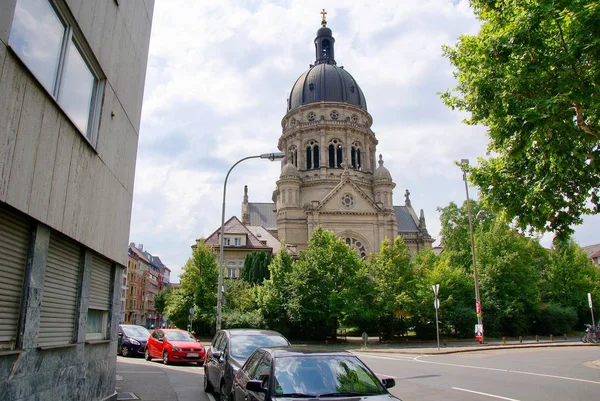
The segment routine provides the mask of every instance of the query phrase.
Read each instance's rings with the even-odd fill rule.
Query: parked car
[[[206,392],[217,392],[220,396],[220,401],[227,401],[231,393],[233,378],[237,371],[256,348],[262,347],[279,346],[286,346],[290,345],[289,341],[281,334],[275,331],[267,330],[243,329],[231,329],[227,330],[221,330],[216,333],[211,344],[207,349],[206,360],[204,367],[204,388]]]
[[[118,329],[118,340],[117,353],[125,357],[132,356],[143,356],[145,350],[148,337],[150,333],[145,327],[137,325],[121,324]]]
[[[174,362],[195,362],[202,366],[206,356],[205,349],[203,345],[197,341],[193,335],[187,331],[175,329],[156,329],[149,335],[145,351],[145,359],[149,361],[153,358],[162,358],[164,364],[168,364]]]
[[[387,389],[395,386],[395,380],[391,378],[379,379],[357,356],[345,351],[311,351],[306,348],[259,348],[253,353],[235,375],[231,398],[235,401],[266,401],[277,397],[277,401],[287,398],[349,398],[373,401],[398,401],[399,399],[389,393]]]

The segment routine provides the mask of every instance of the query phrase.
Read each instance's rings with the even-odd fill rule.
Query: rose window
[[[349,209],[353,207],[354,205],[354,200],[352,195],[350,194],[346,194],[342,197],[341,201],[342,205],[343,206]]]
[[[353,123],[357,123],[358,121],[358,116],[355,114],[354,114],[351,116],[351,120]]]
[[[345,238],[345,241],[348,246],[353,249],[362,257],[366,257],[367,255],[366,249],[364,245],[362,242],[354,238]]]
[[[337,120],[339,118],[339,114],[338,111],[334,110],[330,112],[330,116],[333,120]]]
[[[307,115],[308,122],[309,121],[315,121],[316,117],[316,114],[313,112],[309,112]]]

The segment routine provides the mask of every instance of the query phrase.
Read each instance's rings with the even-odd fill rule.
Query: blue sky
[[[442,57],[441,45],[454,43],[460,34],[476,34],[479,25],[465,0],[339,1],[174,0],[156,2],[154,13],[138,151],[130,239],[161,259],[172,271],[172,280],[176,281],[196,239],[210,235],[220,224],[223,183],[227,170],[241,157],[276,151],[288,94],[297,78],[314,62],[315,54],[313,40],[320,25],[321,9],[326,8],[328,25],[334,31],[336,61],[352,74],[364,92],[378,142],[377,154],[381,154],[395,182],[394,205],[403,205],[405,189],[410,189],[413,207],[424,210],[430,235],[439,240],[439,214],[436,210],[452,201],[462,203],[466,197],[461,172],[452,162],[465,158],[485,157],[488,139],[484,127],[470,127],[460,122],[466,116],[444,107],[437,94],[455,85],[450,63]],[[250,202],[270,202],[281,164],[258,159],[245,161],[232,171],[227,187],[226,220],[233,215],[240,217],[243,186],[248,184]],[[575,238],[581,246],[600,242],[597,228],[600,216],[589,217],[576,230]],[[541,238],[544,245],[550,245],[551,235]],[[470,188],[471,197],[476,197],[476,188]]]

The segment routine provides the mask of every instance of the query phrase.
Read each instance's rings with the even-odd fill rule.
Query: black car
[[[204,388],[206,392],[217,392],[220,396],[220,401],[227,401],[231,393],[233,378],[236,373],[250,355],[259,347],[287,346],[291,343],[281,334],[275,331],[266,330],[244,329],[231,329],[229,330],[221,330],[217,332],[211,344],[207,349],[204,367]]]
[[[125,357],[130,356],[143,356],[145,351],[147,340],[150,333],[145,327],[137,325],[120,324],[118,331],[118,344],[117,353]]]
[[[243,366],[235,375],[232,393],[233,401],[269,401],[275,397],[278,401],[295,398],[333,398],[337,400],[347,398],[364,401],[400,401],[397,397],[390,394],[387,389],[395,386],[395,380],[391,378],[380,379],[354,354],[344,351],[325,352],[308,350],[304,348],[285,347],[287,348],[259,348],[251,355]]]

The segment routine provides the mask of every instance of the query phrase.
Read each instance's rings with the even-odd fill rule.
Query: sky
[[[453,202],[463,204],[466,194],[461,170],[453,162],[466,158],[475,164],[477,157],[486,157],[488,138],[484,127],[468,126],[461,122],[468,115],[448,109],[437,94],[455,86],[451,65],[442,54],[442,44],[453,45],[461,34],[477,34],[479,25],[466,0],[341,0],[260,1],[256,0],[158,0],[155,4],[139,139],[130,236],[130,240],[161,259],[171,270],[171,281],[176,283],[196,240],[210,235],[220,227],[224,179],[229,168],[243,157],[276,151],[289,93],[295,81],[315,60],[314,38],[320,26],[322,8],[327,10],[327,26],[332,29],[335,40],[335,58],[355,79],[364,93],[378,143],[377,155],[381,154],[395,183],[394,205],[404,205],[404,189],[410,189],[412,207],[424,210],[429,233],[439,242],[440,225],[438,208]],[[244,184],[249,186],[249,202],[269,202],[281,169],[281,163],[252,158],[232,169],[227,183],[225,220],[235,215],[240,219]],[[599,215],[585,218],[583,225],[577,227],[574,238],[582,246],[600,243]],[[550,246],[552,235],[541,237],[542,245]],[[477,188],[470,187],[470,196],[477,199]]]

